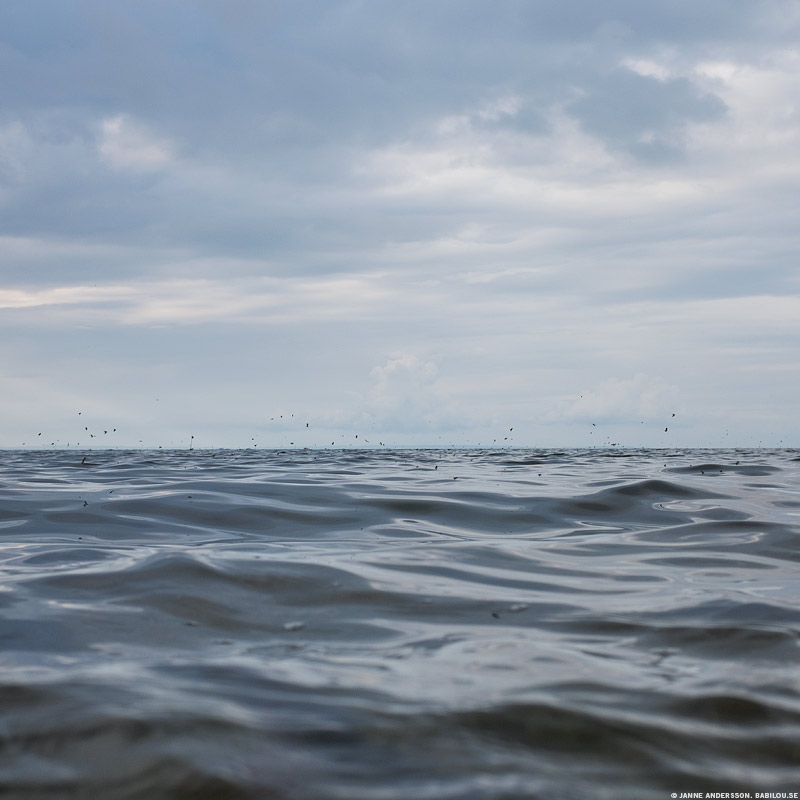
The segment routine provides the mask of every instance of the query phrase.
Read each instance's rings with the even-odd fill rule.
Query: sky
[[[790,0],[403,0],[5,0],[0,6],[0,447],[367,447],[396,446],[669,447],[800,446],[800,3]]]

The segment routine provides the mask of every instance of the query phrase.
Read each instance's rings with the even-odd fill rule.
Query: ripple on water
[[[78,452],[6,453],[0,469],[0,702],[3,708],[0,784],[4,798],[397,798],[664,797],[671,791],[795,791],[800,777],[800,695],[796,677],[800,615],[797,574],[800,465],[795,451],[492,451]]]

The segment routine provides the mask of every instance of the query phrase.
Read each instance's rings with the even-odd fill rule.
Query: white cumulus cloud
[[[640,373],[630,378],[609,378],[590,388],[585,389],[577,398],[562,398],[548,415],[547,419],[555,421],[617,422],[626,423],[671,417],[680,403],[679,388],[659,378]]]

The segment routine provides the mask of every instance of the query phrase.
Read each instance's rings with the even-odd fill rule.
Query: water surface
[[[395,800],[411,798],[667,798],[672,791],[797,791],[800,787],[800,580],[800,453],[786,450],[634,451],[362,451],[0,452],[0,796],[7,798],[281,798]]]

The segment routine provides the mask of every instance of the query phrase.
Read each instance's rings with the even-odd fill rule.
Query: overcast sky
[[[800,446],[800,4],[792,0],[264,0],[5,0],[0,6],[0,445],[219,447],[432,445],[631,446]]]

